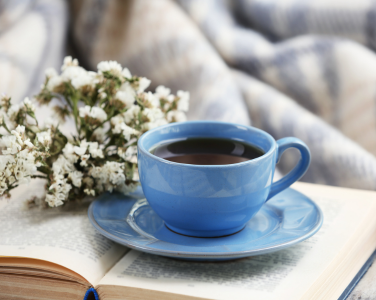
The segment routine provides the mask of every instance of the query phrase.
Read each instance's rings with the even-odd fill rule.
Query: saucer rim
[[[136,250],[158,255],[180,258],[210,259],[216,259],[239,258],[269,253],[287,248],[303,241],[314,235],[321,227],[323,223],[323,214],[321,208],[312,200],[307,196],[300,192],[292,188],[289,188],[285,190],[292,190],[297,193],[306,198],[305,201],[309,201],[317,210],[318,214],[318,219],[314,227],[307,233],[295,239],[275,245],[258,249],[247,250],[231,252],[194,252],[170,250],[163,250],[141,245],[125,239],[120,238],[105,230],[95,220],[93,212],[95,204],[101,197],[91,203],[88,212],[89,220],[95,229],[104,236],[117,243]],[[159,239],[155,238],[155,240],[160,241]]]

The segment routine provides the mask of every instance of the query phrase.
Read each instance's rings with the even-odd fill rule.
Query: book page
[[[362,230],[363,222],[369,221],[376,212],[375,192],[362,192],[304,184],[298,184],[294,186],[309,196],[319,205],[324,214],[324,223],[319,232],[309,239],[289,248],[272,253],[232,261],[216,262],[193,262],[167,258],[139,252],[133,250],[123,257],[98,284],[102,287],[106,285],[125,286],[152,290],[208,299],[286,299],[309,299],[304,296],[314,284],[320,280],[320,276],[329,270],[336,258],[343,252],[349,251],[352,238],[358,236],[358,232]],[[360,260],[360,267],[372,252],[376,244],[374,240],[373,249]],[[353,274],[349,274],[350,281],[358,270]]]
[[[90,223],[87,215],[88,203],[83,203],[79,205],[70,205],[60,208],[42,209],[38,208],[26,209],[25,202],[28,198],[43,191],[43,184],[42,180],[36,184],[23,186],[14,190],[11,199],[2,199],[0,203],[0,265],[2,256],[24,257],[44,260],[61,265],[81,275],[91,284],[95,285],[116,262],[123,256],[127,249],[107,239],[97,232]]]

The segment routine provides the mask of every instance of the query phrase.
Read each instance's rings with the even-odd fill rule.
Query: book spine
[[[373,263],[376,261],[376,249],[373,253],[360,270],[354,278],[341,295],[338,299],[339,300],[346,300],[347,298],[355,287],[365,274]]]
[[[95,299],[95,300],[99,300],[99,296],[95,289],[93,288],[89,288],[86,292],[84,297],[83,300],[88,300],[90,295],[93,294]]]

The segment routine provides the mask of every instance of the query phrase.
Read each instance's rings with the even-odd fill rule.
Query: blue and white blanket
[[[376,190],[376,54],[376,1],[272,0],[152,0],[76,0],[69,2],[61,0],[0,0],[0,89],[18,100],[37,92],[44,77],[44,68],[51,67],[58,69],[66,53],[75,55],[83,66],[94,69],[100,60],[116,60],[130,69],[132,73],[150,78],[155,87],[161,84],[172,88],[188,90],[191,94],[190,119],[214,119],[253,125],[269,132],[277,139],[287,136],[295,136],[305,141],[312,151],[312,164],[303,181]],[[295,162],[294,154],[285,154],[279,165],[282,172],[287,172]]]

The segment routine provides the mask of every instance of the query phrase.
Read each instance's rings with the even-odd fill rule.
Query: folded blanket
[[[77,57],[82,65],[93,70],[98,62],[104,60],[116,60],[130,69],[132,73],[150,78],[155,87],[161,84],[176,89],[188,90],[191,94],[190,119],[213,119],[253,125],[269,132],[276,138],[295,136],[307,143],[312,152],[312,165],[303,180],[319,183],[376,190],[376,57],[374,51],[376,43],[376,2],[367,0],[359,0],[355,2],[331,1],[194,0],[160,0],[156,1],[142,0],[125,1],[121,0],[75,0],[68,3],[61,0],[0,0],[0,89],[19,100],[36,92],[44,77],[43,70],[49,66],[57,68],[67,52]],[[279,165],[282,172],[287,172],[295,162],[295,155],[287,152]]]

